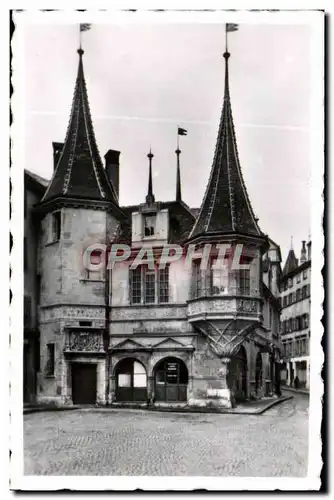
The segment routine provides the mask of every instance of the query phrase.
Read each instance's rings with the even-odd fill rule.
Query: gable
[[[114,349],[121,349],[128,350],[141,349],[145,347],[141,344],[137,342],[130,339],[127,339],[111,347]]]
[[[170,337],[168,338],[163,340],[154,345],[154,349],[158,348],[175,349],[185,348],[186,346],[182,343]]]

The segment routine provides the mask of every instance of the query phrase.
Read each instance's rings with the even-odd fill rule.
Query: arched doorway
[[[115,370],[116,386],[116,401],[131,402],[147,402],[147,376],[145,367],[135,359],[129,358],[125,358],[118,363]]]
[[[187,401],[188,370],[184,362],[176,358],[170,357],[162,360],[157,364],[154,371],[155,389],[155,400],[158,401],[170,402]]]
[[[256,394],[262,388],[263,380],[263,375],[262,356],[258,351],[256,359],[255,379],[255,384]]]
[[[236,401],[244,401],[247,397],[247,356],[246,351],[244,346],[240,346],[239,350],[236,353],[232,358],[229,365],[228,386],[232,391],[234,395]]]

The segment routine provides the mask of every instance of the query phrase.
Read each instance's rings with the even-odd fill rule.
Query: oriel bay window
[[[135,269],[129,269],[130,303],[134,305],[138,304],[161,304],[169,302],[169,268],[167,265],[164,270],[157,267],[150,269],[146,266],[139,266]]]
[[[201,269],[201,261],[194,261],[193,266],[193,279],[192,294],[193,298],[207,296],[228,295],[244,295],[248,296],[257,294],[257,290],[251,288],[250,269],[243,269],[233,270],[227,265],[221,267],[216,269],[212,266],[210,266],[206,269]]]

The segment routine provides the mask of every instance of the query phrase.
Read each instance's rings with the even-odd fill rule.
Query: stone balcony
[[[229,290],[228,293],[216,294],[208,293],[199,297],[193,298],[188,301],[187,313],[189,322],[193,322],[207,320],[236,319],[250,319],[256,321],[262,321],[262,299],[258,291],[254,290],[247,293],[242,293],[238,290]]]

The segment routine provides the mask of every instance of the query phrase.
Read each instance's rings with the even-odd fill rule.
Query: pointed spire
[[[181,151],[178,146],[175,152],[177,156],[177,170],[176,189],[176,200],[177,202],[181,202],[182,201],[181,190],[181,184],[180,165],[180,157]]]
[[[298,267],[298,260],[295,255],[293,248],[291,247],[289,252],[283,269],[283,273],[284,275],[289,273],[294,270]]]
[[[251,206],[242,174],[239,160],[231,107],[229,87],[229,68],[228,63],[230,54],[227,50],[223,55],[225,62],[225,83],[224,98],[212,168],[209,180],[203,200],[199,215],[190,234],[191,239],[202,235],[213,234],[217,235],[234,232],[257,236],[263,236]]]
[[[56,198],[76,198],[109,201],[118,206],[116,193],[107,176],[101,160],[96,141],[89,105],[82,59],[84,52],[81,46],[77,51],[79,55],[79,63],[69,123],[63,148],[61,152],[52,178],[41,203]]]
[[[148,189],[148,193],[146,197],[146,203],[149,205],[153,204],[155,202],[155,198],[153,192],[152,173],[152,159],[154,156],[152,152],[150,147],[150,151],[147,156],[149,159],[149,170]]]

